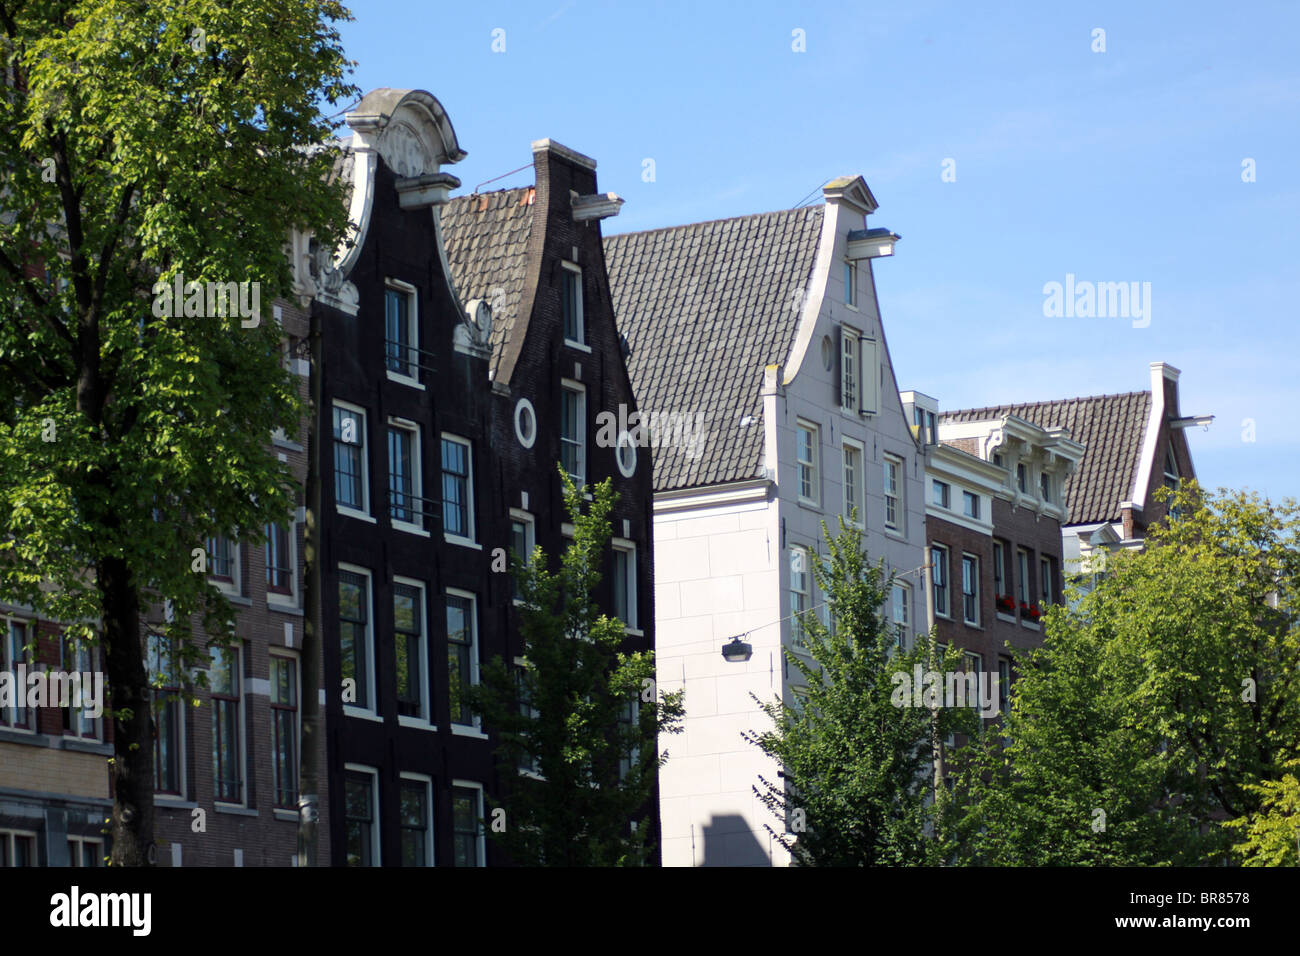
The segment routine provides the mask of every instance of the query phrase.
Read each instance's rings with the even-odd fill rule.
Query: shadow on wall
[[[710,817],[710,822],[702,826],[703,856],[700,866],[770,866],[771,862],[767,848],[743,817],[737,814]]]

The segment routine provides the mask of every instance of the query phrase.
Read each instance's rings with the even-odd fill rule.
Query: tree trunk
[[[146,674],[140,630],[139,597],[124,559],[108,558],[97,563],[97,584],[103,609],[104,643],[108,685],[111,689],[114,738],[113,778],[114,800],[111,823],[112,842],[111,865],[116,866],[151,866],[155,864],[153,783],[154,779],[151,703],[152,697]]]
[[[314,302],[309,307],[309,406],[304,544],[304,615],[302,649],[302,739],[300,751],[298,850],[297,866],[317,866],[318,846],[320,763],[319,751],[323,741],[320,699],[321,673],[321,600],[320,534],[321,482],[319,471],[322,391],[321,318]]]

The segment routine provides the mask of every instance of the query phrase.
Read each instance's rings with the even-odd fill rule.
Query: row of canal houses
[[[660,742],[669,754],[648,819],[665,865],[787,865],[753,784],[779,770],[740,737],[764,721],[752,697],[790,699],[791,676],[781,648],[798,648],[798,613],[826,613],[810,565],[840,515],[861,528],[868,552],[897,574],[887,612],[904,644],[933,625],[979,669],[1014,677],[1007,648],[1036,645],[1043,605],[1060,600],[1066,576],[1101,570],[1107,550],[1140,546],[1145,527],[1165,514],[1153,491],[1194,474],[1178,408],[1177,369],[1154,362],[1149,391],[952,412],[896,381],[875,290],[872,260],[892,255],[898,235],[869,223],[878,203],[861,176],[828,182],[820,205],[604,237],[623,200],[598,190],[595,160],[548,139],[533,143],[533,185],[452,197],[461,183],[445,169],[465,157],[444,107],[425,91],[372,91],[350,113],[337,174],[347,183],[354,240],[345,250],[319,250],[306,235],[290,242],[297,299],[275,304],[288,366],[308,381],[302,344],[314,309],[323,324],[323,686],[350,690],[322,695],[321,859],[335,865],[487,866],[505,862],[485,833],[486,798],[502,790],[492,734],[454,693],[494,656],[517,661],[522,652],[510,579],[493,553],[561,552],[566,530],[558,463],[581,484],[611,479],[618,499],[598,603],[625,623],[628,648],[656,650],[659,690],[685,689],[685,732]],[[154,722],[159,865],[292,865],[296,847],[302,632],[302,506],[260,544],[210,540],[210,574],[237,608],[238,651],[213,654],[199,708],[159,695]],[[112,728],[74,713],[7,709],[0,724],[0,862],[92,866],[103,858]],[[61,666],[57,628],[8,609],[3,667],[20,659],[28,629],[41,635],[30,661]],[[622,423],[635,411],[668,426],[651,447],[602,439],[596,416],[608,410]],[[306,447],[280,433],[270,439],[281,459],[306,476]],[[147,637],[153,670],[171,687],[167,649]],[[751,649],[745,661],[721,650],[740,636]]]

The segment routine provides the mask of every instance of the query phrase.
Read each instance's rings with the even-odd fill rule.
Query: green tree
[[[1242,842],[1234,845],[1233,849],[1245,866],[1300,866],[1300,775],[1300,759],[1293,759],[1284,765],[1287,771],[1281,779],[1250,785],[1250,789],[1260,797],[1260,806],[1257,812],[1229,822],[1226,826],[1241,830]]]
[[[539,546],[526,565],[513,567],[522,603],[518,608],[524,650],[524,666],[515,668],[498,656],[484,667],[480,685],[465,689],[465,697],[499,738],[498,754],[506,787],[504,799],[491,805],[506,812],[504,831],[490,830],[519,865],[575,866],[644,865],[654,857],[649,828],[633,823],[653,797],[658,769],[667,758],[657,750],[658,734],[681,732],[684,691],[657,692],[653,652],[625,652],[624,623],[601,613],[591,598],[600,581],[600,567],[608,555],[613,490],[608,479],[590,489],[592,498],[584,514],[582,494],[564,472],[565,505],[575,532],[553,572]]]
[[[789,701],[758,701],[774,728],[743,735],[780,765],[783,781],[760,778],[753,791],[782,824],[767,831],[803,866],[925,865],[942,862],[946,855],[942,817],[943,791],[935,801],[934,766],[936,742],[948,733],[976,733],[978,720],[973,709],[913,706],[916,671],[963,672],[961,650],[951,646],[941,653],[932,635],[919,635],[908,650],[898,648],[898,631],[882,612],[896,576],[884,574],[883,563],[873,565],[863,548],[862,534],[841,521],[839,533],[833,537],[822,523],[829,556],[813,556],[812,573],[829,606],[829,627],[815,610],[804,611],[799,620],[803,651],[782,647],[792,672],[802,676]]]
[[[1300,734],[1300,636],[1295,623],[1297,585],[1300,581],[1300,515],[1291,499],[1278,506],[1241,492],[1204,496],[1191,481],[1174,496],[1175,519],[1150,529],[1145,550],[1110,556],[1104,578],[1072,607],[1057,606],[1047,614],[1044,645],[1021,658],[1004,750],[995,743],[973,753],[959,793],[964,804],[963,857],[978,863],[1027,865],[1130,865],[1199,864],[1227,861],[1231,842],[1224,821],[1251,816],[1260,810],[1268,782],[1278,780]]]
[[[348,15],[334,0],[269,3],[252,0],[0,0],[0,309],[0,595],[68,625],[69,634],[100,643],[113,702],[113,864],[150,863],[153,840],[151,693],[142,647],[142,616],[165,602],[172,612],[155,627],[180,643],[181,664],[193,665],[204,655],[191,636],[195,619],[218,644],[231,638],[232,609],[206,578],[206,540],[217,535],[257,542],[267,522],[283,522],[292,505],[290,474],[266,445],[274,428],[297,431],[299,406],[295,382],[285,369],[269,302],[290,290],[283,245],[292,227],[310,230],[330,249],[347,226],[340,184],[330,184],[331,151],[316,148],[333,129],[318,106],[353,94],[334,22]],[[208,293],[207,283],[235,284],[235,302]],[[174,279],[182,283],[183,302],[169,300]]]

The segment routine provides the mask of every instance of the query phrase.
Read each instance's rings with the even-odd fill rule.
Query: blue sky
[[[1253,488],[1276,500],[1300,493],[1300,369],[1300,4],[1288,0],[1231,7],[1208,3],[619,3],[564,0],[530,3],[434,4],[412,0],[354,0],[355,21],[342,27],[358,87],[426,88],[445,104],[469,158],[452,168],[466,189],[531,162],[530,141],[548,136],[598,159],[601,187],[627,199],[609,234],[791,207],[835,175],[863,174],[881,205],[871,222],[902,234],[896,257],[876,263],[877,293],[899,383],[934,395],[948,408],[1146,389],[1152,360],[1181,368],[1182,413],[1216,415],[1210,430],[1187,433],[1203,484]],[[1044,284],[1078,281],[1151,283],[1150,324],[1142,329],[1126,318],[1044,317]],[[531,182],[527,169],[485,188]],[[493,30],[504,30],[505,52],[493,52]],[[1246,159],[1254,160],[1255,182],[1242,182]],[[804,31],[806,51],[793,52],[795,29]],[[641,177],[646,158],[656,163],[653,183]],[[1097,28],[1104,30],[1105,52],[1094,52]],[[956,181],[942,181],[947,158]]]

